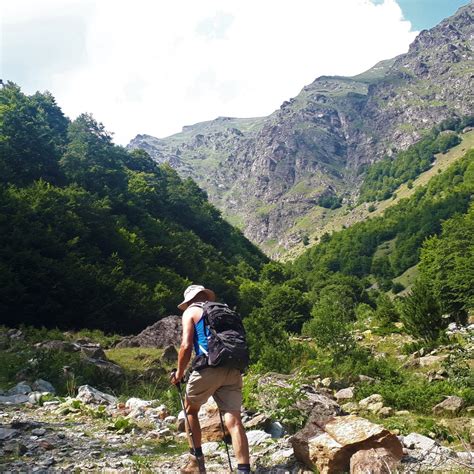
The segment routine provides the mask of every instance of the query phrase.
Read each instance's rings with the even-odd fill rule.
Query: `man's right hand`
[[[180,384],[183,378],[183,374],[178,374],[177,369],[173,370],[170,376],[170,383],[174,385],[176,385]]]

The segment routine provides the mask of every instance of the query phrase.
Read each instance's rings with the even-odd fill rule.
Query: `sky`
[[[2,0],[0,4],[1,31],[0,52],[1,78],[16,82],[26,94],[50,90],[67,116],[73,119],[82,112],[90,112],[113,133],[115,142],[125,146],[138,132],[163,137],[180,131],[183,126],[222,116],[247,117],[268,115],[285,100],[298,94],[302,87],[321,75],[355,75],[371,67],[377,62],[406,52],[419,30],[432,27],[469,0],[110,0]]]

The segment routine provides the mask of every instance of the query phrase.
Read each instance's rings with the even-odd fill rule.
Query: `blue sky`
[[[413,30],[429,29],[437,24],[445,18],[455,13],[458,8],[469,3],[469,0],[397,0],[400,6],[406,19],[412,23]]]

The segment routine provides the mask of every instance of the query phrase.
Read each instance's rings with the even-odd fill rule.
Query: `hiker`
[[[194,347],[196,356],[191,367],[192,371],[187,382],[185,406],[190,427],[186,425],[190,447],[190,459],[181,472],[205,472],[204,459],[201,444],[201,431],[198,416],[200,408],[212,395],[220,411],[224,413],[224,422],[231,436],[234,453],[238,463],[238,473],[250,473],[248,441],[241,419],[242,391],[242,377],[239,369],[226,366],[211,367],[207,365],[208,344],[208,328],[204,325],[203,309],[205,302],[215,302],[215,292],[200,285],[191,285],[185,290],[183,302],[178,305],[178,309],[184,311],[182,319],[183,327],[182,340],[178,356],[178,367],[171,377],[171,383],[177,385],[182,381]],[[192,433],[192,441],[189,433],[189,427]]]

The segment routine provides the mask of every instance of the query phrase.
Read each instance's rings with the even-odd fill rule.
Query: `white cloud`
[[[137,133],[165,136],[180,130],[181,126],[221,116],[256,116],[268,114],[320,75],[355,75],[379,61],[405,52],[415,35],[395,0],[373,1],[367,0],[186,0],[88,0],[3,0],[3,27],[9,31],[28,22],[28,27],[50,37],[44,44],[51,45],[53,40],[62,47],[49,49],[42,59],[50,63],[43,68],[48,74],[37,75],[33,67],[28,71],[28,64],[37,64],[31,56],[37,46],[22,42],[6,41],[12,36],[4,35],[3,48],[18,60],[10,62],[12,70],[2,67],[4,76],[17,81],[27,92],[50,89],[67,115],[73,117],[84,111],[91,112],[114,133],[118,143],[126,144]],[[65,18],[76,20],[70,34],[64,28]],[[14,68],[20,61],[23,66],[21,73]],[[47,31],[42,27],[47,19],[51,25]],[[65,58],[65,43],[72,55]],[[28,84],[21,83],[28,73]]]

